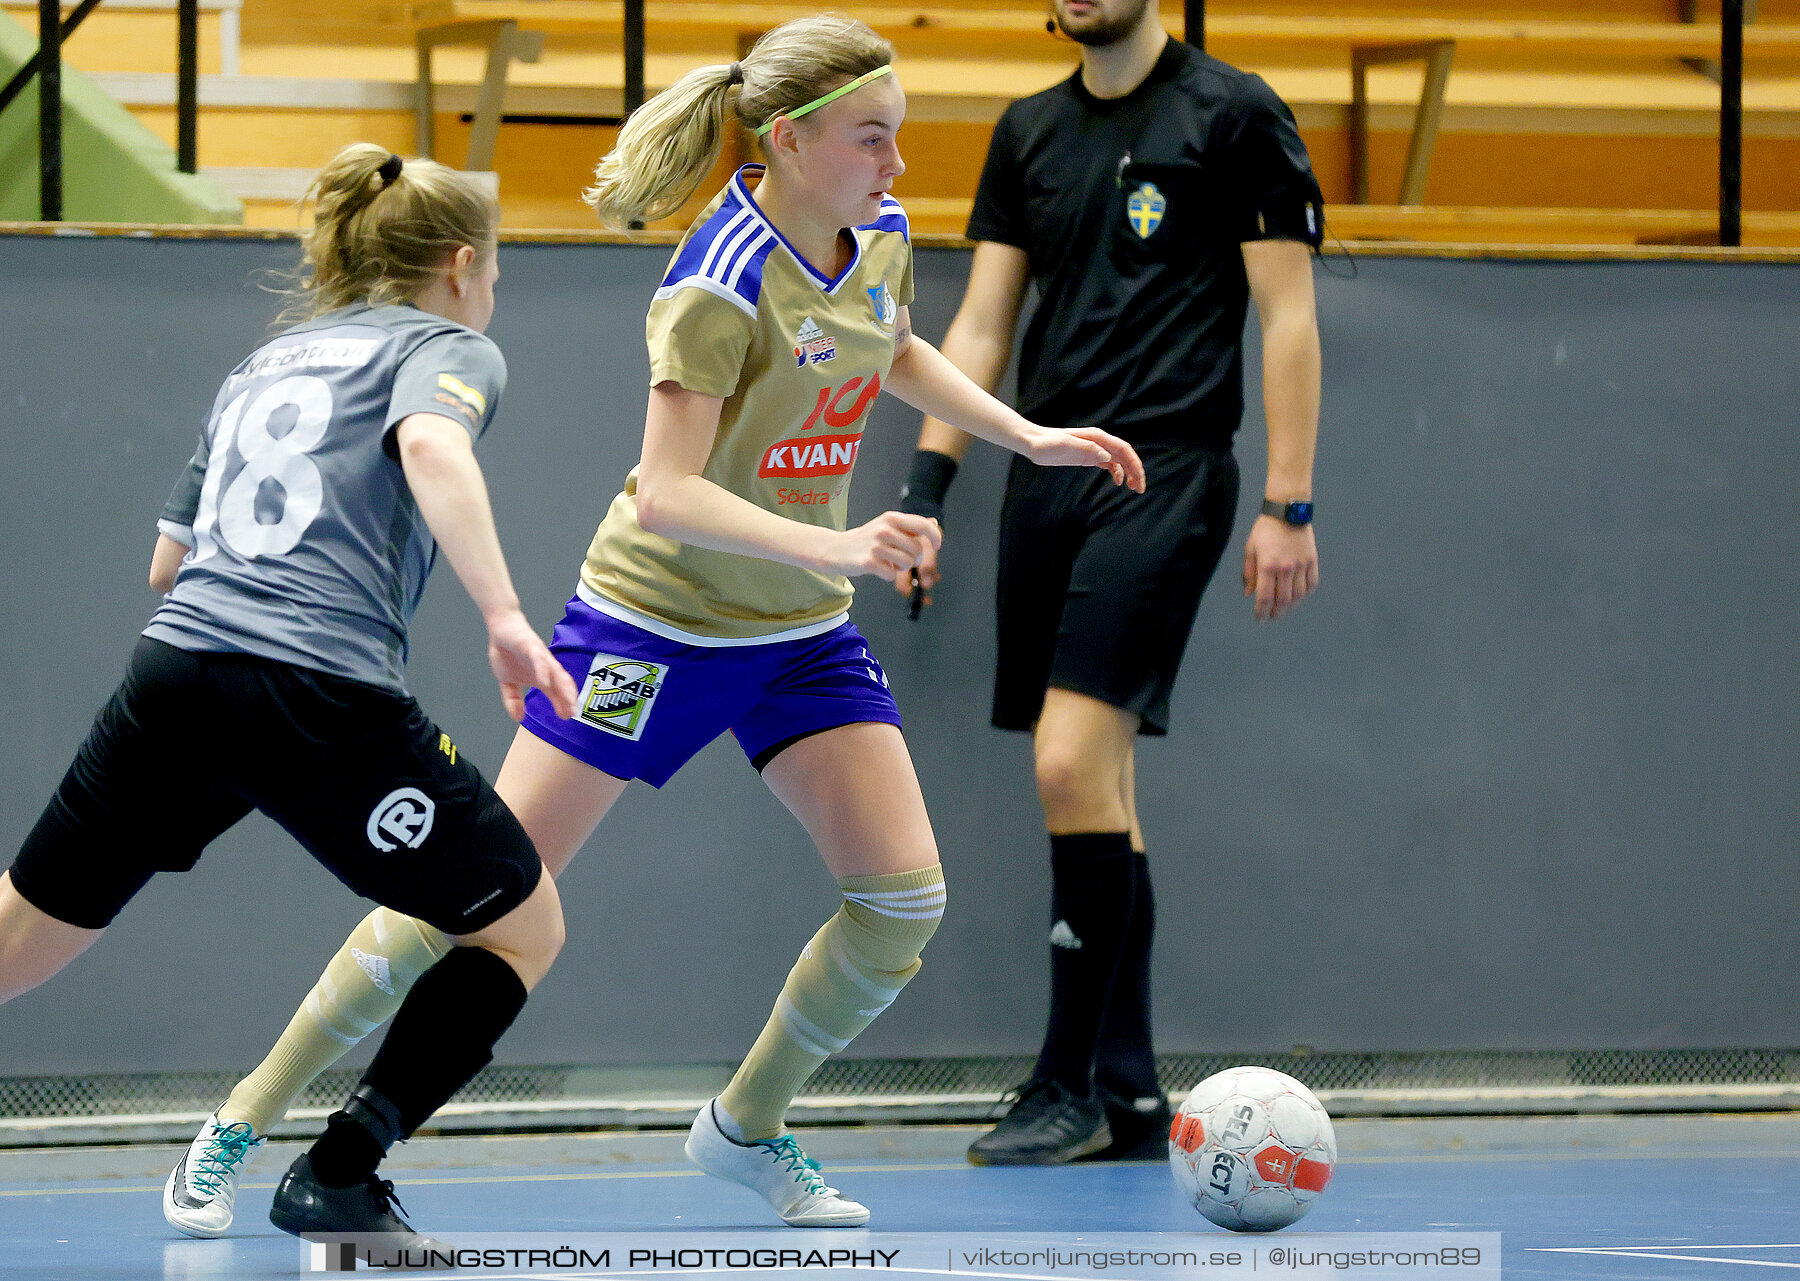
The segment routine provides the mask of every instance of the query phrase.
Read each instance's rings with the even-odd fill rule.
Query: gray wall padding
[[[1324,588],[1291,619],[1259,628],[1237,590],[1242,541],[1263,477],[1259,411],[1241,434],[1245,512],[1195,632],[1169,738],[1142,746],[1138,786],[1160,898],[1156,1011],[1163,1050],[1582,1048],[1794,1044],[1800,1036],[1796,640],[1800,269],[1759,265],[1510,263],[1371,259],[1355,279],[1319,274],[1327,405],[1318,477]],[[0,850],[16,850],[119,671],[153,599],[144,581],[156,516],[220,380],[273,312],[249,278],[294,252],[269,243],[0,237],[0,522],[6,561]],[[834,905],[833,887],[800,830],[724,741],[660,793],[634,787],[565,878],[569,947],[500,1051],[505,1062],[733,1060],[752,1040],[798,947]],[[854,1051],[879,1056],[1030,1052],[1046,1005],[1047,862],[1025,738],[987,728],[994,534],[1003,456],[979,445],[950,502],[949,582],[917,626],[883,585],[868,584],[855,613],[897,690],[948,868],[951,908],[918,980]],[[0,1074],[249,1067],[364,908],[265,820],[253,818],[218,843],[192,875],[156,879],[101,944],[56,980],[0,1011]],[[595,522],[638,451],[646,367],[639,319],[667,251],[626,247],[506,248],[496,338],[510,357],[512,384],[483,460],[527,611],[546,630],[557,616]],[[485,668],[478,618],[446,568],[417,619],[412,680],[422,703],[492,775],[511,736]],[[886,506],[902,477],[918,416],[884,397],[859,469],[858,516]],[[940,336],[961,292],[965,254],[921,253],[917,329]]]

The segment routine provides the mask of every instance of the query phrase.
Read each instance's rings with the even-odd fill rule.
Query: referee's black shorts
[[[255,808],[272,817],[352,891],[456,936],[482,930],[525,900],[536,886],[543,867],[525,830],[483,778],[411,699],[366,684],[249,655],[187,651],[141,637],[121,686],[97,716],[91,731],[11,868],[12,884],[27,901],[59,920],[88,929],[104,928],[156,872],[191,870],[206,845]]]
[[[998,645],[992,722],[1001,729],[1030,730],[1039,718],[1048,686],[1078,692],[1139,716],[1142,735],[1166,735],[1170,696],[1201,597],[1229,540],[1238,497],[1238,467],[1229,450],[1206,449],[1186,442],[1154,441],[1135,445],[1147,469],[1147,492],[1135,494],[1098,469],[1039,467],[1018,456],[1012,463],[1002,512],[997,593]]]

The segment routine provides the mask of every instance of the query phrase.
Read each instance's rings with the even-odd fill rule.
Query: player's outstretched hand
[[[569,674],[554,657],[521,612],[515,609],[490,621],[488,625],[490,666],[498,683],[505,708],[515,723],[523,718],[525,690],[536,687],[549,698],[557,715],[565,719],[574,715],[578,690]]]
[[[1312,525],[1294,527],[1274,517],[1264,515],[1257,518],[1247,539],[1243,576],[1245,596],[1254,598],[1254,616],[1258,622],[1276,620],[1318,588],[1319,581],[1319,557]]]
[[[1057,429],[1039,427],[1032,439],[1026,456],[1039,466],[1091,466],[1109,470],[1115,484],[1125,484],[1138,493],[1144,492],[1146,482],[1144,467],[1134,448],[1127,442],[1098,428]]]
[[[934,553],[941,543],[942,533],[938,522],[930,518],[896,511],[887,511],[863,525],[836,535],[828,566],[847,576],[878,575],[910,589],[912,570],[920,565],[928,552]]]

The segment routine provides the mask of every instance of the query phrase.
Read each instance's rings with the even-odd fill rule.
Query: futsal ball
[[[1329,1115],[1304,1084],[1267,1067],[1243,1066],[1215,1074],[1195,1086],[1172,1120],[1169,1144],[1170,1163],[1178,1186],[1199,1212],[1216,1225],[1238,1231],[1273,1231],[1295,1222],[1309,1211],[1331,1180],[1338,1154]]]

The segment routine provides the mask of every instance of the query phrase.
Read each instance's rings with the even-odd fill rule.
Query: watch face
[[[1313,504],[1309,502],[1295,502],[1287,505],[1285,518],[1288,523],[1294,525],[1305,525],[1311,523],[1313,516]]]

